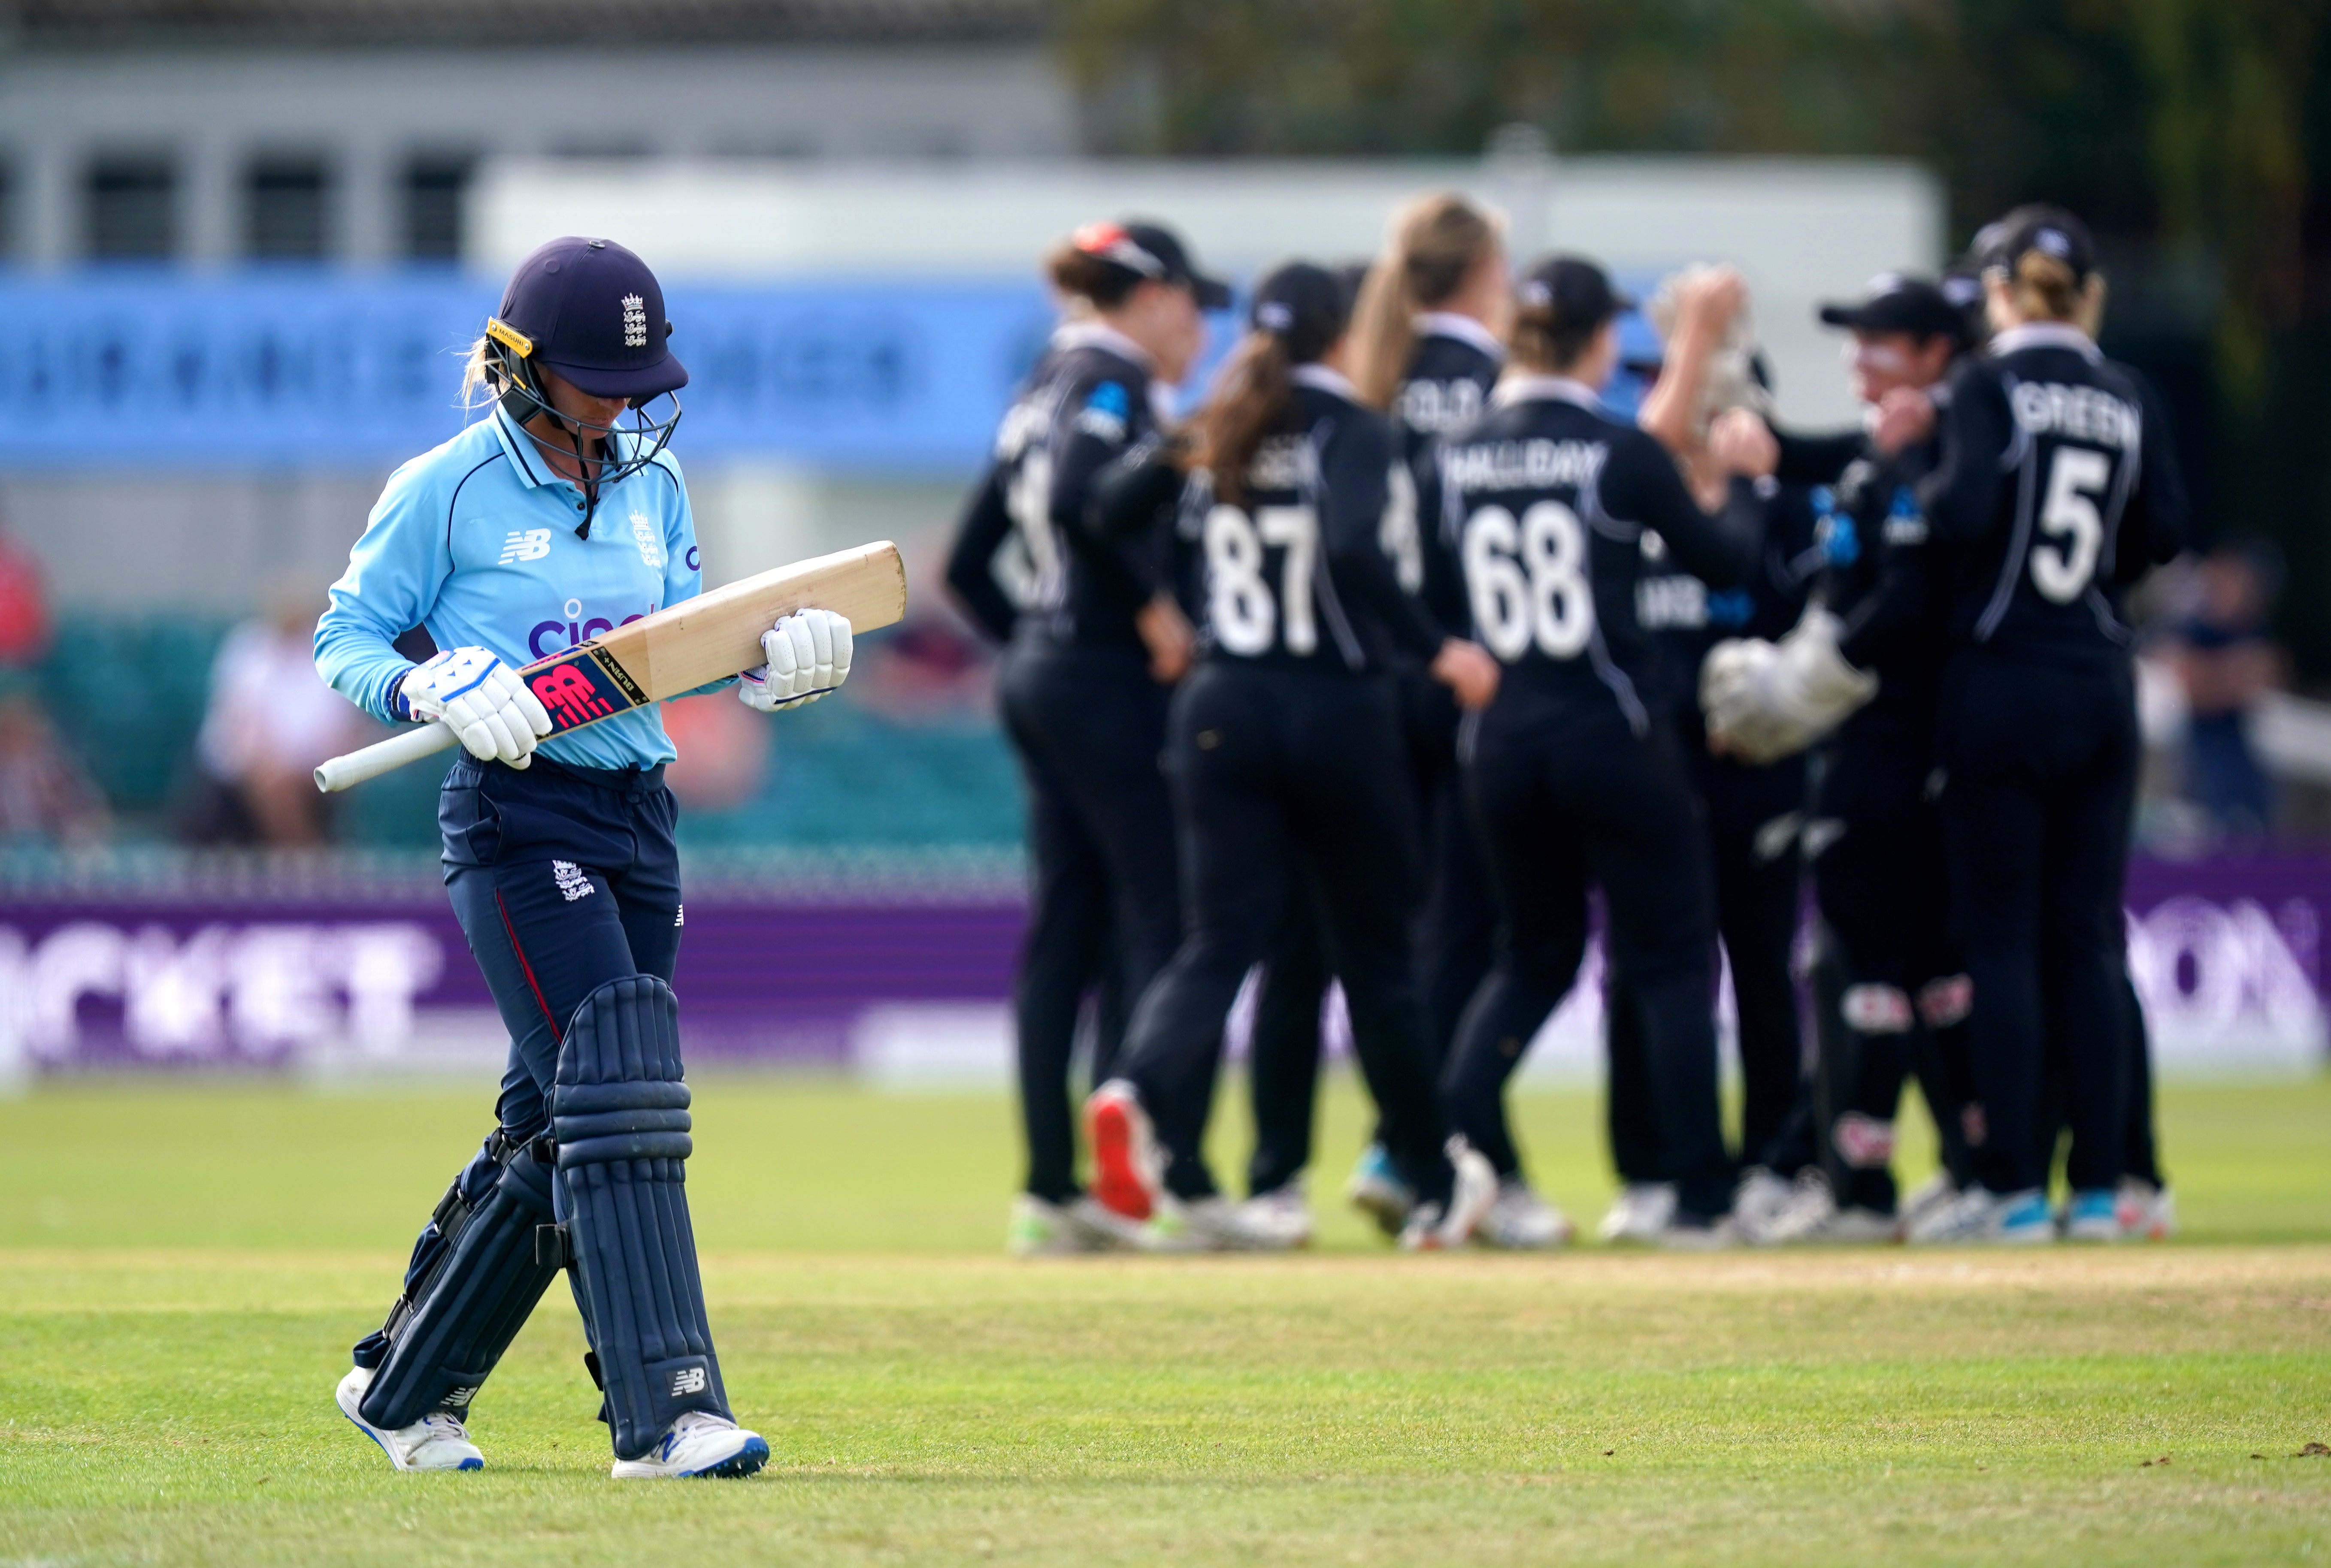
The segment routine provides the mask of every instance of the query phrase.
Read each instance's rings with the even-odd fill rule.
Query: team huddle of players
[[[1985,229],[1940,281],[1888,275],[1821,318],[1848,335],[1858,427],[1811,433],[1776,423],[1736,274],[1694,268],[1643,306],[1664,340],[1657,363],[1622,363],[1620,320],[1636,307],[1593,261],[1560,254],[1513,268],[1496,214],[1445,193],[1409,204],[1368,265],[1284,264],[1254,284],[1245,333],[1188,419],[1168,404],[1230,292],[1156,223],[1089,224],[1047,258],[1065,318],[1010,412],[961,525],[947,575],[966,613],[1004,644],[998,697],[1028,782],[1034,900],[1014,1006],[1028,1173],[1009,1235],[1015,1251],[1270,1249],[1303,1245],[1323,992],[1338,982],[1378,1123],[1346,1192],[1405,1248],[1561,1246],[1574,1227],[1530,1187],[1504,1110],[1506,1082],[1603,937],[1611,1145],[1622,1186],[1601,1235],[1672,1247],[1816,1241],[2027,1242],[2164,1234],[2173,1212],[2154,1158],[2144,1022],[2126,977],[2120,901],[2140,754],[2124,594],[2180,546],[2185,501],[2157,396],[2094,346],[2105,291],[2085,227],[2060,209],[2022,207]],[[1257,972],[1250,1081],[1257,1137],[1243,1201],[1222,1193],[1203,1152],[1229,1014]],[[1942,1170],[1905,1197],[1892,1176],[1897,1106],[1912,1074],[1941,1134]],[[1723,1127],[1716,1015],[1720,963],[1729,972],[1745,1093],[1736,1138]],[[1812,1019],[1801,1022],[1796,950],[1810,884]],[[1092,1091],[1077,1108],[1070,1068],[1080,1031],[1090,1038]],[[2060,1147],[2068,1202],[2049,1198]]]

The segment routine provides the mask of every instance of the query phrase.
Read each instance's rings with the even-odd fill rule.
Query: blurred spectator
[[[2274,818],[2274,787],[2251,745],[2246,721],[2260,698],[2287,679],[2287,656],[2266,634],[2279,574],[2271,558],[2253,546],[2220,546],[2203,558],[2194,569],[2190,609],[2170,630],[2170,652],[2188,708],[2184,791],[2223,839],[2254,841],[2266,834]]]
[[[0,674],[0,843],[20,842],[83,844],[105,838],[110,827],[109,813],[100,790],[60,741],[47,714],[23,679]]]
[[[662,719],[678,755],[667,767],[666,781],[682,806],[696,810],[726,812],[756,797],[766,779],[774,735],[769,720],[747,708],[730,690],[668,702],[662,706]]]
[[[850,690],[854,704],[904,723],[944,721],[993,711],[994,660],[984,648],[949,619],[927,617],[911,621],[857,648]]]
[[[315,669],[312,641],[323,595],[310,585],[283,584],[270,591],[266,613],[233,629],[222,643],[212,668],[209,703],[196,745],[202,789],[187,832],[196,842],[311,846],[327,841],[329,799],[316,789],[311,774],[317,764],[361,742],[369,727],[359,710],[327,686]]]
[[[42,580],[37,564],[0,527],[0,668],[29,666],[47,649],[50,628]]]

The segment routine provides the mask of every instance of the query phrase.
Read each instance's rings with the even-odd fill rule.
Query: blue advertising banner
[[[255,269],[215,274],[123,268],[54,275],[0,274],[0,465],[16,468],[365,463],[398,461],[454,434],[470,417],[458,405],[461,356],[497,300],[493,284],[444,271],[369,273]],[[684,458],[755,452],[830,467],[959,471],[979,461],[1014,384],[1042,346],[1053,313],[1033,281],[801,282],[748,287],[674,286],[669,292],[674,348],[692,373],[678,447]]]

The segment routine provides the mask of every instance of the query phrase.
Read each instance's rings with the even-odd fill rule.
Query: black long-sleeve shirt
[[[1616,703],[1638,735],[1648,732],[1658,654],[1637,613],[1638,586],[1645,573],[1644,534],[1657,532],[1666,560],[1714,589],[1736,587],[1758,566],[1765,523],[1752,488],[1736,484],[1724,513],[1712,517],[1697,506],[1669,452],[1643,431],[1609,417],[1583,384],[1556,377],[1526,375],[1502,383],[1482,421],[1448,439],[1440,451],[1433,490],[1444,537],[1462,564],[1474,634],[1508,666],[1508,684],[1539,688],[1583,701]]]

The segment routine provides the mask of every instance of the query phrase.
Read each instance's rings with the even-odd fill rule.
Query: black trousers
[[[2116,1185],[2125,1162],[2129,1061],[2121,904],[2141,745],[2129,665],[2058,665],[1979,648],[1956,654],[1946,672],[1940,742],[1946,779],[1940,802],[1954,925],[1974,986],[1969,1040],[1973,1089],[1983,1108],[1985,1136],[1973,1158],[1978,1181],[1995,1193],[2042,1187],[2048,1177],[2056,1126],[2044,1110],[2051,1060],[2061,1073],[2072,1145],[2068,1175],[2076,1190]]]
[[[1403,1174],[1427,1200],[1446,1201],[1451,1183],[1410,941],[1417,860],[1415,818],[1389,682],[1381,678],[1237,665],[1226,660],[1204,663],[1175,697],[1169,762],[1181,839],[1186,927],[1178,953],[1137,1003],[1118,1075],[1134,1082],[1170,1156],[1166,1185],[1181,1198],[1208,1197],[1216,1190],[1201,1149],[1219,1065],[1223,1026],[1245,974],[1282,931],[1292,901],[1311,898],[1331,970],[1343,978],[1359,1063],[1378,1107],[1388,1150]]]
[[[1172,808],[1161,765],[1169,692],[1149,675],[1145,659],[1130,651],[1018,643],[1007,653],[998,683],[1005,727],[1019,754],[1027,787],[1032,886],[1030,917],[1014,995],[1020,1098],[1028,1159],[1025,1191],[1051,1202],[1066,1202],[1079,1193],[1070,1073],[1079,1020],[1089,991],[1096,999],[1093,1081],[1108,1076],[1130,1003],[1170,957],[1179,938],[1180,915]]]
[[[1678,740],[1691,765],[1705,814],[1715,891],[1717,924],[1730,966],[1743,1076],[1741,1158],[1754,1163],[1781,1133],[1802,1090],[1803,1049],[1792,959],[1802,911],[1801,816],[1805,799],[1805,766],[1802,756],[1755,768],[1708,755],[1696,709],[1676,717]],[[1623,1180],[1647,1181],[1657,1140],[1639,1010],[1621,995],[1630,981],[1622,957],[1613,952],[1606,989],[1607,1037],[1611,1068],[1607,1113],[1613,1160]]]
[[[1734,1167],[1721,1136],[1713,1011],[1714,897],[1705,822],[1673,728],[1657,725],[1639,738],[1606,696],[1525,689],[1511,680],[1474,723],[1469,751],[1469,783],[1503,914],[1497,962],[1467,1012],[1442,1081],[1453,1124],[1506,1174],[1520,1167],[1502,1106],[1504,1086],[1533,1036],[1574,983],[1587,936],[1589,885],[1602,889],[1610,945],[1642,1032],[1643,1093],[1656,1136],[1644,1157],[1645,1179],[1676,1182],[1682,1208],[1710,1218],[1728,1210]]]
[[[1969,983],[1949,927],[1941,823],[1935,800],[1934,714],[1923,705],[1873,708],[1856,717],[1822,756],[1812,832],[1822,846],[1813,867],[1822,922],[1816,982],[1819,1058],[1812,1085],[1811,1142],[1841,1203],[1890,1212],[1897,1195],[1880,1129],[1890,1132],[1903,1084],[1914,1071],[1940,1136],[1945,1164],[1958,1182],[1973,1179],[1964,1132],[1969,1093],[1966,1038]]]
[[[1439,1076],[1464,1009],[1491,965],[1497,923],[1495,898],[1456,755],[1459,708],[1450,690],[1422,670],[1407,669],[1394,676],[1425,853],[1425,896],[1417,923],[1417,953],[1435,1076]],[[1251,1192],[1267,1192],[1293,1179],[1309,1164],[1318,1056],[1321,993],[1330,977],[1315,921],[1299,901],[1265,964],[1255,1018],[1250,1074],[1257,1141],[1249,1171]]]

